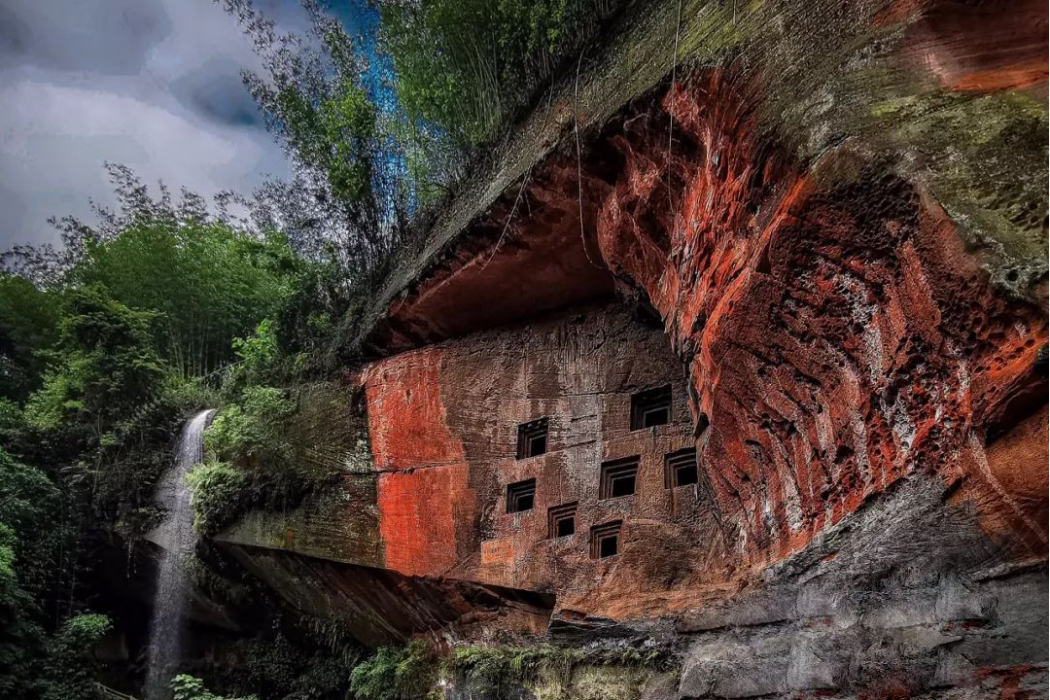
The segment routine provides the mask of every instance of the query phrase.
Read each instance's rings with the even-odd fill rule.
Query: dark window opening
[[[665,456],[665,487],[671,488],[699,483],[698,472],[697,454],[695,448],[688,448],[669,454]]]
[[[671,389],[669,385],[640,392],[631,396],[631,429],[636,430],[648,428],[669,423],[671,419]]]
[[[620,535],[622,520],[593,527],[591,533],[590,549],[592,558],[599,559],[613,556],[619,553]]]
[[[575,517],[569,517],[558,520],[556,527],[556,536],[559,537],[569,536],[575,533]]]
[[[514,483],[507,486],[507,513],[513,513],[530,510],[534,507],[536,487],[536,479],[530,479],[525,481]]]
[[[635,457],[603,463],[601,469],[599,492],[599,499],[615,498],[632,495],[636,492],[636,486],[639,463],[639,457]]]
[[[548,418],[545,417],[519,426],[518,431],[517,458],[522,459],[541,455],[547,452],[548,426]]]
[[[549,538],[558,538],[573,535],[575,531],[577,504],[573,503],[560,505],[550,508],[548,512]]]
[[[621,477],[612,480],[610,497],[620,497],[634,494],[636,486],[636,478],[633,474]]]

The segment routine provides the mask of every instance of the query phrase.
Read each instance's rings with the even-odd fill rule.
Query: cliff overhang
[[[675,2],[634,13],[606,48],[582,55],[577,73],[564,76],[440,217],[421,252],[398,267],[364,319],[356,345],[373,362],[354,373],[366,393],[376,472],[372,551],[347,555],[305,550],[302,535],[272,547],[456,588],[468,580],[512,602],[519,590],[550,597],[532,607],[551,615],[551,632],[615,628],[642,635],[671,621],[683,646],[682,697],[727,697],[868,690],[899,695],[997,678],[1002,688],[1041,668],[1037,646],[1044,644],[1047,529],[1047,208],[1046,7],[1038,3],[900,2]],[[567,456],[534,473],[512,455],[512,431],[543,414],[573,424],[622,419],[629,396],[658,378],[686,394],[685,426],[643,435],[657,451],[695,447],[700,474],[691,508],[703,499],[703,517],[671,524],[642,512],[634,532],[661,532],[614,563],[589,563],[584,550],[562,556],[551,543],[524,541],[525,519],[500,521],[503,483],[537,479],[540,498],[573,500],[575,483],[545,495],[542,484],[576,468]],[[614,449],[646,450],[641,438],[596,431],[594,469]],[[659,328],[660,345],[626,322],[605,308],[611,298]],[[618,364],[638,370],[577,394],[579,376]],[[680,374],[670,379],[647,370],[654,357]],[[612,355],[605,341],[623,337],[632,350]],[[448,621],[434,619],[414,630],[439,634]],[[754,652],[758,661],[741,674],[735,660]],[[674,515],[680,514],[678,495],[662,495]]]

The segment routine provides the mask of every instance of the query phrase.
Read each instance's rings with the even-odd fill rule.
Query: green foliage
[[[13,445],[24,433],[27,427],[23,410],[15,402],[5,398],[0,398],[0,445]]]
[[[39,624],[41,595],[59,567],[55,546],[60,543],[61,529],[47,524],[55,507],[55,490],[45,476],[37,470],[19,463],[0,448],[0,697],[38,698],[45,690],[41,664],[46,654],[47,639],[43,627]]]
[[[197,466],[189,476],[197,530],[204,534],[214,534],[255,505],[273,503],[277,498],[296,497],[306,487],[295,467],[293,446],[287,436],[287,422],[296,409],[295,403],[287,399],[283,390],[275,387],[255,385],[249,382],[263,379],[276,356],[276,341],[269,323],[264,321],[259,327],[255,336],[238,342],[237,349],[243,360],[230,375],[229,384],[243,387],[237,394],[237,402],[224,408],[216,415],[204,436],[207,463]]]
[[[223,687],[255,689],[260,696],[269,700],[349,700],[349,677],[353,661],[357,658],[356,649],[340,644],[331,645],[321,642],[316,635],[306,636],[306,630],[297,629],[294,639],[278,629],[275,636],[245,640],[237,644],[236,653],[244,661],[235,667],[219,669]]]
[[[285,138],[291,151],[305,164],[325,174],[333,195],[347,206],[364,212],[370,204],[376,125],[375,107],[353,77],[349,82],[334,82],[320,90],[303,82],[293,82],[288,75],[274,75],[276,90],[269,94],[263,105],[271,112],[275,129]]]
[[[237,363],[231,366],[224,379],[224,390],[230,393],[242,391],[249,386],[269,383],[280,376],[282,368],[280,364],[281,356],[278,346],[278,338],[276,326],[270,319],[265,319],[258,324],[251,336],[233,339],[232,346],[238,358]]]
[[[210,461],[195,467],[187,477],[192,493],[192,501],[195,517],[195,529],[204,534],[214,534],[244,512],[249,504],[253,503],[258,495],[253,487],[252,481],[245,472],[236,468],[225,462]]]
[[[93,614],[83,614],[70,619],[65,624],[59,634],[53,642],[53,647],[56,653],[75,656],[83,653],[103,637],[111,628],[111,623],[105,615]]]
[[[356,280],[375,279],[388,262],[400,232],[389,215],[398,191],[389,163],[396,161],[396,145],[380,127],[378,110],[364,83],[365,63],[343,25],[312,0],[302,2],[311,20],[305,35],[279,34],[273,23],[255,10],[250,0],[222,0],[227,10],[240,21],[261,59],[262,71],[245,73],[245,84],[266,118],[268,127],[285,147],[293,163],[294,179],[290,182],[268,182],[268,200],[277,212],[272,218],[293,229],[309,232],[313,240],[307,243],[313,253],[333,251],[341,267]]]
[[[45,364],[44,352],[56,342],[60,300],[54,291],[39,288],[26,278],[0,271],[0,399],[23,401],[40,384]]]
[[[72,700],[90,696],[95,668],[91,650],[111,626],[106,616],[91,614],[76,615],[68,619],[51,638],[41,623],[41,605],[55,588],[63,567],[61,552],[72,544],[69,531],[63,523],[54,521],[56,512],[61,510],[59,490],[41,471],[18,462],[0,448],[0,697],[48,700]]]
[[[437,679],[439,667],[435,658],[422,642],[416,641],[402,647],[381,647],[373,656],[356,666],[351,675],[351,689],[358,700],[415,700],[427,698]]]
[[[239,404],[223,409],[215,418],[205,434],[205,445],[208,453],[218,459],[234,461],[248,468],[264,466],[268,469],[279,470],[288,466],[292,458],[292,447],[285,438],[281,423],[295,411],[295,405],[284,397],[282,390],[274,387],[249,386],[242,392]]]
[[[40,430],[54,430],[65,424],[77,423],[93,430],[96,441],[120,417],[129,413],[131,408],[146,402],[156,395],[165,371],[164,365],[153,347],[150,325],[155,313],[135,311],[113,299],[100,284],[72,290],[67,294],[57,350],[54,354],[55,368],[45,375],[43,387],[30,398],[26,411],[28,422]]]
[[[339,265],[331,259],[306,266],[298,277],[296,290],[286,302],[276,317],[278,348],[285,358],[296,358],[294,370],[301,376],[309,372],[328,374],[334,368],[346,365],[346,348],[350,343],[338,332],[339,320],[353,321],[357,316],[357,311],[367,298],[360,290],[350,286]]]
[[[112,298],[103,286],[95,284],[65,291],[58,343],[49,354],[51,364],[42,387],[30,396],[24,412],[25,422],[19,442],[29,458],[40,461],[53,479],[60,480],[73,498],[71,510],[120,525],[129,533],[142,532],[155,518],[151,492],[157,477],[170,463],[170,438],[180,413],[167,396],[173,379],[155,348],[151,325],[156,313],[134,310]]]
[[[402,0],[381,5],[383,42],[394,61],[397,74],[396,90],[411,118],[434,122],[453,138],[464,144],[475,144],[492,138],[511,113],[531,98],[536,89],[565,61],[576,58],[578,50],[623,3],[614,0]]]
[[[6,272],[0,278],[0,289],[11,292],[0,299],[0,437],[26,461],[39,464],[72,495],[70,517],[86,518],[134,538],[151,527],[160,515],[153,503],[153,490],[159,474],[170,465],[171,441],[179,423],[195,410],[218,403],[216,370],[236,359],[238,349],[259,355],[254,345],[234,347],[233,339],[247,334],[268,316],[278,316],[299,287],[299,277],[314,266],[294,254],[285,236],[252,236],[208,215],[199,199],[186,192],[180,205],[173,205],[165,189],[155,202],[129,170],[115,166],[110,168],[121,206],[120,214],[98,209],[100,223],[93,228],[71,218],[61,221],[66,250],[49,258],[46,251],[32,251],[31,261],[21,264],[49,285],[45,290]],[[261,368],[244,374],[244,385],[257,381]],[[23,250],[13,252],[15,259],[29,255]],[[277,343],[271,333],[265,340],[272,347]],[[50,335],[33,329],[52,328]]]
[[[241,698],[228,698],[216,695],[206,690],[203,681],[198,678],[185,674],[181,674],[174,677],[171,683],[172,690],[174,691],[174,700],[255,700],[255,696],[245,696]]]
[[[113,626],[107,616],[96,614],[81,614],[68,619],[48,645],[48,659],[45,665],[45,676],[48,680],[47,689],[43,696],[44,700],[81,700],[94,694],[94,679],[98,669],[90,651]]]
[[[17,461],[0,447],[0,520],[9,530],[14,542],[13,546],[19,562],[20,586],[36,596],[42,595],[54,581],[60,566],[59,556],[62,545],[68,545],[68,534],[63,527],[48,523],[61,508],[60,492],[51,480],[40,470]]]
[[[0,521],[0,697],[21,698],[39,697],[40,681],[37,660],[44,643],[44,631],[33,618],[34,600],[19,584],[16,566],[17,535],[11,527]]]
[[[524,647],[468,646],[455,649],[445,664],[447,669],[455,675],[472,680],[478,680],[497,685],[507,681],[522,682],[533,679],[540,669],[554,669],[566,676],[575,664],[582,660],[583,654],[577,649],[544,645]]]
[[[138,220],[111,240],[89,245],[85,257],[72,272],[74,281],[83,285],[103,284],[114,299],[133,309],[151,312],[155,317],[150,327],[158,349],[181,376],[200,376],[232,360],[230,340],[249,332],[260,320],[275,313],[294,290],[296,276],[302,263],[295,258],[285,237],[274,234],[261,238],[246,235],[218,222],[180,221],[163,218]]]
[[[323,161],[335,196],[346,201],[360,201],[369,196],[373,169],[371,158],[367,156],[371,140],[375,137],[376,125],[375,108],[362,89],[354,85],[342,85],[338,94],[322,102],[320,110],[322,131],[330,156]]]
[[[222,387],[227,403],[216,415],[203,436],[208,463],[196,469],[192,480],[197,529],[204,534],[213,534],[253,507],[282,508],[298,502],[307,492],[343,466],[317,457],[326,454],[332,441],[318,434],[317,423],[338,423],[335,411],[345,410],[345,406],[326,401],[326,392],[317,397],[309,388],[324,385],[303,385],[297,362],[304,354],[289,358],[281,349],[277,325],[265,319],[257,326],[254,335],[232,342],[240,361],[228,369]],[[324,318],[308,318],[306,322],[326,326]],[[271,385],[276,382],[291,384],[291,390]],[[319,418],[315,409],[332,412]],[[343,434],[337,429],[323,432]]]

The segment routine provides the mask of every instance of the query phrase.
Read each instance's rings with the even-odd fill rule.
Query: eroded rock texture
[[[660,697],[963,697],[1045,697],[1047,505],[1047,214],[1046,7],[1036,2],[790,2],[702,3],[683,0],[671,34],[693,60],[666,65],[667,78],[612,110],[607,103],[639,86],[660,48],[648,40],[609,72],[555,92],[547,113],[564,138],[432,250],[393,285],[360,340],[373,361],[354,375],[366,395],[375,477],[374,502],[349,506],[367,513],[368,551],[298,536],[272,548],[395,572],[401,584],[447,587],[456,602],[465,581],[491,592],[492,609],[515,609],[515,589],[546,596],[529,615],[551,615],[550,635],[568,643],[652,635],[676,647],[683,665],[679,684],[660,681]],[[663,384],[671,387],[673,409],[667,426],[631,429],[631,396]],[[608,499],[600,492],[604,462],[639,457],[635,494]],[[518,427],[540,418],[549,419],[548,453],[529,459],[515,453]],[[666,457],[692,447],[698,455],[698,483],[679,488],[666,480]],[[620,551],[603,559],[590,531],[618,521]],[[509,486],[535,478],[532,507],[511,513]],[[576,507],[574,534],[555,537],[549,508]],[[438,632],[450,620],[420,614],[418,631]],[[336,515],[296,521],[338,532]],[[675,3],[661,3],[652,23],[674,18]],[[508,613],[506,632],[534,629]],[[500,613],[485,614],[488,633],[499,626]],[[307,551],[293,542],[330,543]],[[324,570],[322,582],[346,576]]]
[[[1046,523],[1018,494],[1008,492],[984,463],[986,439],[1014,402],[1034,404],[1022,395],[1042,381],[1034,368],[1047,336],[1046,313],[1036,302],[993,289],[978,257],[967,250],[955,225],[920,183],[906,180],[884,163],[870,163],[847,147],[827,154],[808,172],[784,163],[773,146],[761,142],[725,75],[702,73],[664,98],[661,110],[640,114],[637,122],[669,123],[670,111],[687,146],[668,158],[667,146],[647,131],[616,136],[612,142],[624,153],[624,174],[604,203],[596,230],[604,258],[622,283],[641,290],[664,318],[670,343],[689,364],[697,414],[707,430],[700,443],[713,491],[741,554],[760,561],[781,558],[903,476],[917,471],[936,472],[949,484],[965,476],[1001,498],[988,518],[1007,530],[1018,555],[1036,555],[1046,550]],[[1045,460],[1014,466],[1045,482]]]
[[[378,513],[386,567],[409,574],[452,577],[556,594],[559,610],[616,617],[630,616],[645,605],[679,607],[696,592],[686,585],[675,591],[673,583],[705,579],[720,536],[704,491],[699,498],[696,486],[668,488],[665,483],[665,456],[694,445],[684,377],[659,330],[640,323],[616,305],[583,308],[511,329],[482,333],[393,357],[370,368],[364,378],[378,479]],[[656,386],[670,387],[671,421],[647,430],[631,430],[631,394]],[[632,457],[639,458],[633,496],[611,498],[600,493],[601,464]],[[619,557],[600,561],[590,550],[590,528],[614,521],[623,523]],[[541,418],[547,418],[546,453],[525,459],[516,453],[519,426]],[[508,485],[535,479],[535,493],[531,507],[515,513],[508,506]],[[562,537],[551,531],[550,513],[561,505],[573,507],[574,534]]]

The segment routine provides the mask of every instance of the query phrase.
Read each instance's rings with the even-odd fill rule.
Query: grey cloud
[[[259,70],[259,62],[234,20],[211,0],[0,0],[0,141],[0,251],[15,244],[55,241],[59,235],[45,222],[49,216],[71,214],[90,219],[90,199],[111,206],[114,200],[102,164],[107,161],[129,165],[150,185],[162,180],[175,191],[184,186],[207,197],[227,189],[248,193],[270,175],[287,176],[289,167],[280,148],[262,126],[262,117],[239,80],[241,69]],[[294,26],[297,15],[285,4],[277,15]]]
[[[32,65],[55,70],[89,72],[118,75],[132,75],[142,70],[150,48],[169,34],[172,28],[170,19],[160,0],[106,0],[102,2],[60,2],[33,0],[5,0],[5,6],[0,11],[0,66]]]
[[[240,68],[234,61],[227,59],[211,59],[206,63],[190,71],[173,82],[171,88],[173,94],[181,103],[204,117],[222,123],[247,127],[263,125],[263,115],[246,90],[240,77]]]
[[[3,225],[16,230],[21,229],[25,225],[26,209],[20,196],[0,183],[0,217],[2,215]]]

